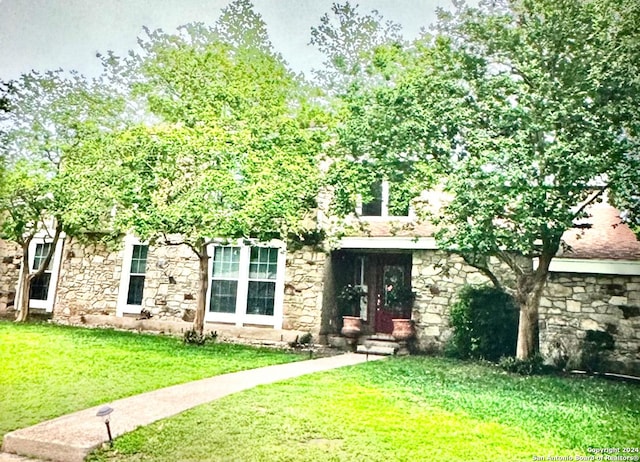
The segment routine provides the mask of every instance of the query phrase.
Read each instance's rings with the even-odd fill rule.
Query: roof
[[[596,204],[586,209],[591,217],[577,221],[577,225],[591,224],[590,228],[574,228],[564,232],[563,241],[570,247],[559,252],[558,257],[570,259],[588,259],[640,261],[640,243],[631,229],[625,224],[621,222],[619,210],[608,204]],[[359,222],[351,223],[357,227],[346,234],[350,236],[369,237],[379,238],[392,237],[433,237],[437,228],[432,224],[425,222],[417,223],[406,217],[385,218],[377,217],[361,217]],[[393,245],[394,241],[390,240],[388,244]]]
[[[591,224],[590,228],[582,229],[576,228],[566,231],[563,236],[563,241],[571,248],[559,254],[562,258],[581,259],[639,260],[640,260],[640,243],[631,229],[621,221],[619,210],[608,204],[603,203],[593,205],[587,209],[590,217],[577,221],[577,225]]]

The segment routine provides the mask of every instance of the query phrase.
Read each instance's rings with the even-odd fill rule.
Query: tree
[[[352,84],[369,80],[374,76],[379,76],[371,71],[371,67],[375,50],[380,46],[403,42],[399,25],[390,21],[385,22],[380,14],[375,9],[369,14],[361,14],[358,10],[359,4],[354,6],[348,1],[344,4],[334,3],[331,8],[332,16],[327,13],[321,17],[319,26],[312,27],[310,44],[315,45],[326,57],[322,69],[314,71],[321,86],[331,95],[344,94]]]
[[[113,225],[115,229],[136,234],[140,239],[171,245],[184,244],[191,248],[199,261],[199,290],[194,328],[199,334],[203,333],[207,291],[210,277],[208,247],[219,238],[230,240],[239,238],[263,241],[271,239],[303,239],[307,233],[315,231],[315,224],[305,224],[315,207],[319,184],[318,157],[325,136],[323,130],[312,126],[320,112],[309,103],[305,87],[286,67],[267,41],[265,25],[248,2],[239,0],[231,4],[214,27],[194,24],[181,27],[177,35],[151,30],[139,42],[143,51],[129,58],[138,66],[136,81],[132,82],[134,92],[144,98],[149,111],[146,123],[104,137],[90,148],[101,177],[117,205]]]
[[[352,140],[369,136],[362,146],[369,147],[369,163],[405,167],[406,175],[426,187],[434,183],[434,171],[443,173],[444,189],[453,197],[436,218],[441,228],[437,236],[440,246],[458,253],[481,270],[495,283],[511,291],[520,309],[517,356],[524,360],[538,351],[538,306],[552,260],[562,245],[562,234],[573,227],[575,220],[586,216],[589,205],[602,199],[607,191],[625,198],[624,191],[637,191],[637,173],[640,94],[640,36],[636,25],[640,19],[640,4],[634,1],[613,2],[609,0],[521,1],[493,1],[474,9],[460,4],[454,13],[441,13],[436,37],[425,37],[404,53],[390,84],[375,87],[352,101],[342,133],[342,158],[346,149],[354,159],[363,155]],[[507,274],[488,264],[492,256],[509,268]]]
[[[84,187],[71,173],[63,172],[66,158],[69,154],[80,149],[83,143],[93,135],[116,122],[113,116],[119,106],[99,82],[89,82],[77,73],[64,74],[61,70],[44,74],[31,73],[10,84],[11,90],[7,96],[6,128],[0,141],[4,170],[0,188],[0,237],[17,243],[22,249],[23,268],[18,288],[18,322],[27,320],[29,313],[29,295],[32,281],[43,273],[50,264],[57,243],[63,231],[73,234],[80,230],[94,229],[108,208],[105,203],[98,207],[100,192],[93,186]],[[29,247],[36,235],[43,232],[47,233],[51,243],[49,252],[33,272],[29,267]],[[91,194],[79,194],[90,190]]]

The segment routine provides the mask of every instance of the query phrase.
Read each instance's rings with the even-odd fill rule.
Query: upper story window
[[[365,202],[361,200],[357,203],[356,211],[358,215],[366,217],[400,217],[409,215],[409,198],[407,193],[400,188],[396,187],[387,180],[380,180],[372,183],[370,187],[369,196],[369,200]]]

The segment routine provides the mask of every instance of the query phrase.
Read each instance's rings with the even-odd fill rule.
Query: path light
[[[110,428],[110,415],[113,411],[114,409],[109,406],[103,406],[103,407],[99,409],[96,415],[96,416],[101,417],[102,417],[107,429],[110,446],[113,442],[111,431]]]

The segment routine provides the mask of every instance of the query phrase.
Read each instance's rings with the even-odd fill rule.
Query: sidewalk
[[[354,354],[350,353],[342,355],[266,367],[217,376],[206,379],[165,388],[108,403],[115,410],[111,415],[111,430],[114,438],[137,428],[174,415],[194,407],[243,390],[307,374],[358,364],[383,357]],[[95,415],[102,405],[64,416],[23,429],[16,430],[5,435],[2,450],[6,452],[61,462],[82,462],[88,453],[108,440],[105,424]],[[0,452],[0,462],[9,462],[22,460]]]

